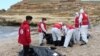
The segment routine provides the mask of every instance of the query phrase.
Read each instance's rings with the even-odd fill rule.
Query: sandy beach
[[[57,50],[55,50],[61,53],[61,54],[65,54],[67,56],[100,56],[100,44],[99,46],[100,40],[99,41],[100,37],[99,39],[100,31],[99,32],[100,25],[98,26],[97,26],[91,29],[90,33],[92,37],[92,38],[89,39],[89,43],[86,45],[82,46],[78,45],[74,45],[74,47],[70,48],[71,47],[65,48],[61,47],[57,47]],[[22,50],[22,46],[17,43],[17,37],[19,36],[16,36],[12,38],[1,39],[0,42],[0,56],[18,56],[18,53]],[[38,36],[39,35],[36,34],[32,35],[32,44],[30,45],[37,46],[38,46]]]

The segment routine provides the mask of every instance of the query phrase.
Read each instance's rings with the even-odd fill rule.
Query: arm
[[[65,34],[65,26],[63,26],[61,30],[63,34],[64,36]]]
[[[30,29],[27,25],[25,28],[25,35],[27,43],[30,44],[31,42],[30,31]]]
[[[44,30],[42,31],[46,33],[46,29],[45,29],[43,24],[41,24],[41,29]]]
[[[81,27],[82,19],[83,18],[82,14],[80,14],[79,19],[79,27]]]
[[[80,14],[79,19],[79,23],[83,22],[82,21],[82,17],[83,18],[82,14]]]
[[[64,34],[65,36],[67,33],[68,29],[65,25],[63,28]]]

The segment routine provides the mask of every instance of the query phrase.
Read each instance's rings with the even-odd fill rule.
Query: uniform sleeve
[[[41,24],[41,28],[45,33],[46,31],[46,29],[45,29],[43,24]]]
[[[76,20],[76,15],[74,18],[74,25]]]
[[[30,31],[30,29],[27,25],[25,28],[25,34],[27,43],[30,44],[31,42]]]
[[[82,21],[82,17],[83,18],[82,14],[80,14],[79,19],[79,23],[83,22]]]

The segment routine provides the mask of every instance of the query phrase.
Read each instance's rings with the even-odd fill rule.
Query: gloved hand
[[[47,33],[43,31],[43,32],[46,36]]]
[[[43,31],[44,35],[43,39],[45,39],[46,35],[46,32]]]

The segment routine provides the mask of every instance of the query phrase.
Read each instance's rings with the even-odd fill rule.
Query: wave
[[[12,27],[4,26],[0,26],[0,38],[5,38],[12,37],[16,37],[18,34],[18,27]]]

